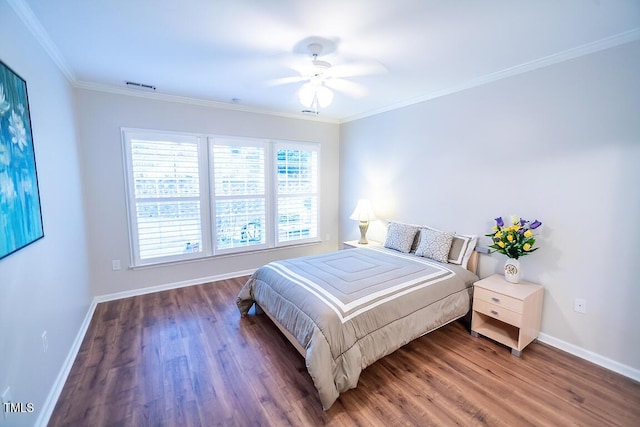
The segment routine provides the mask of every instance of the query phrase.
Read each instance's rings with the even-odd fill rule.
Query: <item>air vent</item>
[[[126,81],[126,85],[131,88],[140,90],[151,91],[155,91],[156,87],[151,85],[134,82]]]

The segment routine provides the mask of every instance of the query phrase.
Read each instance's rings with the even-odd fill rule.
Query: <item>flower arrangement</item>
[[[506,227],[502,217],[495,218],[496,224],[493,228],[493,233],[485,235],[492,238],[493,244],[488,247],[496,251],[505,255],[510,258],[518,259],[518,258],[529,254],[539,249],[533,247],[536,241],[532,230],[534,230],[543,224],[537,220],[531,222],[513,215],[511,218],[512,225]]]

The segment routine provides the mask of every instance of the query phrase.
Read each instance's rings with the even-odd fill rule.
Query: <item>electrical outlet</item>
[[[586,313],[586,300],[578,298],[576,298],[574,302],[574,311],[575,311],[582,314]]]
[[[48,349],[48,341],[47,332],[46,330],[41,334],[43,347],[43,352],[46,353]]]
[[[121,261],[119,260],[112,260],[112,270],[115,271],[120,270],[121,268]]]

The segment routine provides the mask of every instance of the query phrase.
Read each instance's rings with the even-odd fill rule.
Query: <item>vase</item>
[[[507,258],[504,268],[504,274],[505,280],[511,283],[519,283],[520,273],[520,265],[518,260],[513,258]]]

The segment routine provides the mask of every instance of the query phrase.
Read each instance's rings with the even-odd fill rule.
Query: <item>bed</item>
[[[472,283],[479,279],[474,273],[477,260],[470,238],[461,253],[458,243],[457,263],[452,263],[451,252],[453,246],[450,242],[445,259],[438,261],[424,255],[416,241],[425,242],[427,233],[424,228],[417,227],[413,235],[408,232],[400,251],[390,232],[384,247],[351,249],[311,256],[273,262],[258,269],[249,279],[238,294],[237,306],[244,317],[255,302],[257,312],[265,312],[305,358],[306,366],[318,392],[323,409],[327,411],[343,391],[356,387],[360,374],[364,368],[413,340],[467,314],[470,308]]]

